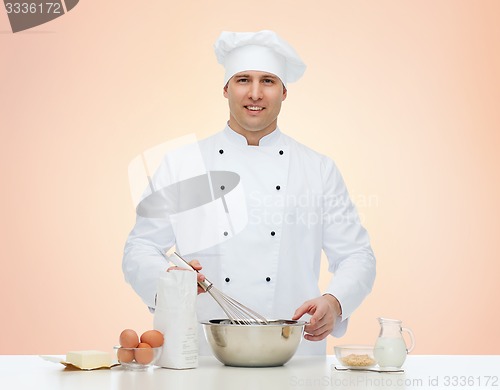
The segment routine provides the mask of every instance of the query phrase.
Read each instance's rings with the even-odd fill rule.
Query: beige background
[[[65,16],[27,32],[11,34],[6,14],[0,11],[0,174],[2,189],[0,196],[0,291],[2,312],[0,354],[62,354],[71,349],[111,349],[123,327],[142,331],[152,327],[152,316],[124,280],[121,271],[122,246],[135,219],[126,176],[129,161],[143,150],[181,135],[195,133],[200,139],[222,129],[227,118],[227,106],[222,94],[222,68],[217,64],[211,47],[221,30],[274,29],[294,45],[309,67],[303,80],[291,85],[279,122],[283,131],[307,145],[336,159],[371,236],[378,261],[378,275],[373,292],[353,317],[346,337],[329,342],[329,353],[334,343],[373,343],[378,333],[377,316],[399,318],[417,334],[416,354],[498,354],[500,350],[498,303],[500,208],[499,162],[500,92],[500,1],[486,0],[269,1],[265,5],[225,0],[180,2],[168,1],[128,2],[113,0],[105,2],[83,1]]]

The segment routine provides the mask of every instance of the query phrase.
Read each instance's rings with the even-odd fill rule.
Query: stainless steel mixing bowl
[[[301,341],[304,330],[305,322],[288,320],[273,320],[267,325],[238,325],[232,324],[226,319],[215,319],[202,323],[206,338],[216,358],[225,365],[244,367],[264,367],[281,366],[290,360],[295,353]]]

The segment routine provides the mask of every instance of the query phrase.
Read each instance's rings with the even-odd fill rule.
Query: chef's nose
[[[262,97],[262,84],[261,86],[260,82],[253,82],[250,84],[249,93],[249,98],[250,98],[255,101],[258,100],[260,100]]]

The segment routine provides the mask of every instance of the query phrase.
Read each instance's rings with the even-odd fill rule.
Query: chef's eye
[[[263,80],[264,84],[273,84],[274,82],[274,80],[272,79],[265,79]]]
[[[239,83],[244,83],[248,82],[248,78],[238,78],[237,81]]]

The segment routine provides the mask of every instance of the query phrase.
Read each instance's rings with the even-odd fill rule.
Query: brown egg
[[[146,343],[153,347],[153,348],[162,346],[164,342],[164,338],[162,333],[156,330],[148,330],[141,335],[140,340],[142,343]]]
[[[148,364],[153,360],[154,356],[154,352],[150,345],[146,343],[138,343],[140,344],[136,347],[139,349],[135,349],[134,354],[135,359],[137,363],[144,364]]]
[[[131,362],[134,358],[134,352],[132,349],[128,349],[120,348],[117,351],[117,357],[120,363],[127,363]]]
[[[136,348],[139,343],[139,339],[137,333],[133,330],[129,329],[125,329],[125,330],[121,332],[119,342],[120,342],[120,346],[127,348]]]

